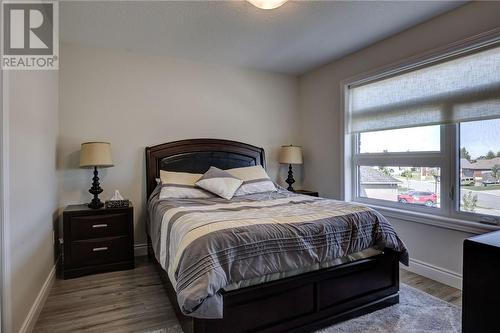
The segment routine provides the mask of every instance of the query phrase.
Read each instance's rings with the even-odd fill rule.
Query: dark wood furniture
[[[486,333],[499,331],[499,324],[497,318],[500,301],[500,231],[497,231],[469,238],[464,241],[463,274],[462,328],[462,333]]]
[[[221,290],[224,306],[222,319],[199,319],[183,315],[178,306],[176,294],[166,273],[156,261],[151,245],[151,240],[148,234],[148,255],[155,263],[180,322],[185,333],[292,332],[308,332],[328,325],[373,311],[399,302],[399,272],[398,253],[386,249],[383,254],[330,268],[324,269],[228,292]],[[207,139],[193,139],[168,143],[146,148],[147,192],[149,197],[156,185],[160,170],[203,173],[212,165],[223,169],[258,164],[265,165],[264,149],[246,144],[227,140]]]
[[[299,194],[312,196],[317,197],[319,197],[319,193],[315,191],[313,191],[301,189],[302,190],[295,190],[295,193]]]
[[[63,211],[63,241],[62,274],[64,279],[76,277],[89,274],[134,268],[133,235],[133,207],[121,208],[108,208],[92,209],[85,205],[70,205]]]

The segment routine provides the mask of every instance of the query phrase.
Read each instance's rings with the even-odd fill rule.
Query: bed
[[[177,316],[185,333],[266,332],[308,332],[347,319],[398,303],[399,299],[399,261],[406,262],[408,258],[406,249],[385,219],[373,211],[363,207],[330,200],[295,195],[282,189],[274,193],[224,203],[210,201],[195,203],[193,209],[182,203],[162,203],[154,197],[160,170],[196,173],[203,173],[213,166],[223,169],[261,165],[265,167],[264,149],[247,144],[228,140],[210,139],[194,139],[171,142],[146,148],[146,171],[148,206],[147,238],[149,258],[154,261]],[[267,270],[259,277],[256,272],[241,274],[241,281],[227,278],[230,274],[222,269],[218,271],[201,269],[195,265],[197,258],[203,256],[198,243],[176,256],[166,250],[175,251],[177,246],[171,235],[164,236],[163,227],[168,212],[177,211],[177,215],[188,216],[186,210],[192,210],[202,214],[214,207],[224,206],[214,219],[235,218],[241,206],[255,208],[261,218],[273,218],[272,214],[283,214],[278,205],[285,205],[287,210],[298,209],[297,215],[306,216],[300,209],[316,209],[313,215],[330,211],[349,211],[338,216],[339,221],[347,221],[358,228],[358,240],[349,234],[349,252],[334,260],[324,262],[318,259],[317,265],[300,266],[301,259],[292,251],[283,254],[293,259],[281,260],[291,263],[284,272]],[[377,241],[378,247],[370,247],[362,243],[363,235],[361,225],[356,219],[369,218],[377,221],[370,226],[369,234],[384,241]],[[235,261],[227,265],[231,274],[244,270]],[[170,257],[184,262],[169,267],[165,252],[169,253]],[[242,262],[246,264],[269,258],[260,255]],[[222,234],[222,239],[234,241],[232,233]],[[332,221],[326,218],[321,230],[330,226]],[[183,271],[199,279],[184,279]],[[302,223],[308,227],[317,227],[315,223]],[[200,272],[212,278],[207,282]],[[214,243],[207,243],[207,248],[215,247]],[[289,228],[295,231],[298,227]]]

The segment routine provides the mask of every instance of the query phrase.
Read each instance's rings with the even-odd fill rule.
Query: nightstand
[[[117,270],[134,269],[133,237],[133,207],[119,208],[109,208],[91,209],[84,205],[70,205],[63,211],[63,241],[62,264],[62,274],[64,279],[90,274]]]
[[[295,193],[303,195],[307,195],[317,197],[319,197],[319,193],[314,191],[304,190],[295,190]]]

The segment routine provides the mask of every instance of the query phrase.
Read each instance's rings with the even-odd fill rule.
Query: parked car
[[[474,177],[462,177],[460,181],[460,185],[465,186],[473,186],[475,185],[475,181]]]
[[[408,203],[424,205],[430,207],[434,206],[437,202],[437,196],[434,192],[414,191],[409,191],[404,193],[398,194],[397,199],[398,197],[398,202],[403,203]]]
[[[482,181],[481,182],[483,186],[493,185],[498,184],[500,184],[500,179],[497,178],[493,176],[491,172],[485,172],[487,173],[483,173]]]
[[[482,183],[482,185],[486,187],[486,186],[491,185],[500,184],[500,180],[490,179],[486,179],[488,180],[484,180],[480,183]]]

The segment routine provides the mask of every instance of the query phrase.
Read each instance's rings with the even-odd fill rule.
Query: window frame
[[[446,125],[440,127],[440,151],[403,152],[359,153],[360,144],[359,146],[360,134],[351,134],[352,138],[352,157],[351,162],[352,166],[351,183],[353,201],[380,206],[386,206],[392,208],[417,212],[437,214],[445,216],[449,206],[450,206],[449,197],[444,187],[448,182],[444,181],[443,176],[447,170],[449,165],[447,156],[449,148],[445,146],[444,138],[447,132]],[[401,203],[378,199],[363,197],[359,195],[360,188],[358,166],[390,166],[413,167],[436,167],[440,168],[441,180],[440,185],[440,207],[428,207],[416,205],[401,204]]]
[[[465,212],[460,210],[460,124],[441,124],[440,147],[440,152],[403,152],[359,153],[359,134],[348,134],[348,126],[350,99],[349,89],[354,86],[376,81],[422,68],[463,56],[482,50],[500,45],[500,28],[498,28],[446,46],[364,74],[340,82],[341,111],[341,121],[343,128],[340,134],[341,150],[345,162],[341,164],[341,199],[358,202],[377,208],[390,216],[413,221],[459,230],[476,233],[494,230],[500,230],[500,216],[487,215],[478,213]],[[439,167],[441,176],[440,189],[440,207],[420,207],[416,205],[407,205],[384,200],[359,197],[358,165],[378,166],[390,166]]]

